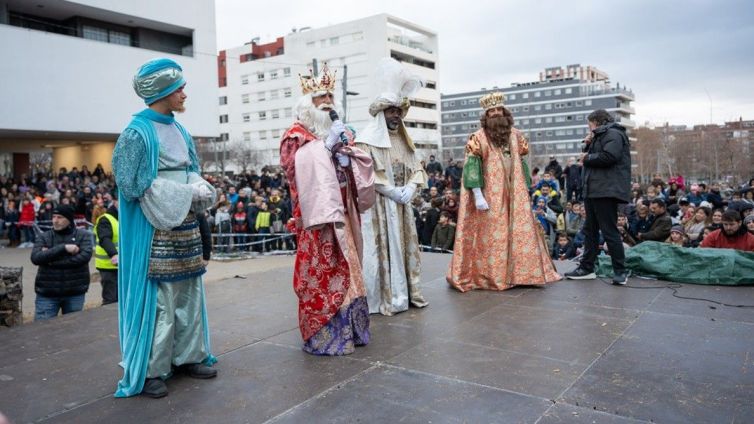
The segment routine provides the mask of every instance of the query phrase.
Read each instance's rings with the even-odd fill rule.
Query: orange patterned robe
[[[483,129],[471,134],[466,147],[466,156],[474,155],[481,158],[484,183],[482,191],[490,207],[488,211],[476,210],[473,192],[464,188],[461,192],[453,258],[446,278],[450,285],[463,292],[475,289],[505,290],[517,285],[541,285],[560,280],[561,276],[556,271],[547,249],[541,226],[534,217],[520,157],[528,153],[528,144],[524,136],[515,127],[511,133],[509,153],[500,148],[493,146],[487,139]]]

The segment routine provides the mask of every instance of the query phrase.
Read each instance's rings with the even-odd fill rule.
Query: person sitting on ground
[[[684,228],[690,243],[693,247],[697,246],[701,239],[701,235],[705,227],[709,226],[712,223],[711,218],[711,209],[704,207],[698,207],[696,210],[692,218],[686,223]]]
[[[752,234],[754,234],[754,215],[750,215],[745,218],[744,219],[744,224],[747,228],[748,231]]]
[[[431,246],[433,251],[438,250],[438,249],[444,252],[452,249],[455,236],[455,225],[451,224],[450,219],[450,215],[447,211],[440,212],[440,217],[432,235]]]
[[[641,232],[637,234],[637,241],[655,241],[664,242],[670,235],[670,231],[672,227],[672,221],[666,210],[666,204],[662,199],[656,198],[650,202],[650,207],[653,217],[653,221],[648,232]]]
[[[699,247],[716,248],[727,248],[751,252],[754,252],[754,234],[749,233],[746,226],[743,225],[741,214],[734,210],[729,210],[723,213],[722,221],[723,229],[711,232],[702,242]]]
[[[573,259],[576,255],[576,250],[571,240],[566,233],[560,232],[557,236],[557,242],[552,252],[552,256],[553,260],[568,260]]]
[[[665,242],[679,247],[689,247],[688,237],[685,232],[683,226],[679,225],[674,225],[671,229],[670,235]]]

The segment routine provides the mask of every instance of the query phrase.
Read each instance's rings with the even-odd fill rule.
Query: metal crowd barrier
[[[251,258],[261,255],[288,255],[295,254],[295,250],[296,243],[295,234],[291,233],[261,234],[233,233],[213,233],[212,238],[213,250],[212,259],[217,260],[230,260]],[[273,249],[275,245],[282,248]]]

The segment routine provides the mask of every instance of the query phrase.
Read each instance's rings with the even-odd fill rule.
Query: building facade
[[[145,107],[132,88],[132,78],[140,65],[156,57],[169,57],[182,65],[187,83],[187,112],[179,118],[195,137],[217,137],[219,133],[217,95],[216,37],[213,0],[192,1],[168,0],[157,2],[142,0],[119,2],[104,0],[59,1],[55,0],[0,0],[0,74],[5,82],[0,100],[0,174],[13,173],[17,175],[30,172],[30,154],[37,152],[52,152],[52,169],[86,165],[91,169],[99,162],[109,171],[114,142],[134,113]]]
[[[541,73],[538,81],[526,83],[514,83],[510,87],[486,89],[470,92],[442,95],[442,121],[443,155],[445,159],[463,160],[465,145],[469,134],[479,129],[482,111],[479,105],[479,98],[493,91],[502,91],[505,95],[505,103],[514,116],[515,126],[524,132],[530,141],[530,160],[533,166],[544,166],[551,156],[555,156],[561,164],[581,152],[581,142],[588,132],[586,117],[594,109],[605,109],[613,114],[618,122],[630,129],[636,127],[630,116],[635,113],[631,104],[634,100],[634,93],[619,84],[611,85],[607,74],[591,66],[570,65],[565,68],[558,67],[548,68]]]
[[[439,106],[440,96],[437,86],[439,77],[437,37],[434,32],[390,15],[383,14],[317,29],[303,28],[294,31],[269,43],[260,44],[258,38],[242,46],[221,51],[218,57],[219,109],[220,138],[218,142],[203,149],[206,160],[224,160],[220,165],[226,170],[241,171],[279,164],[279,139],[295,118],[295,103],[301,95],[299,75],[308,75],[314,64],[320,69],[326,63],[330,70],[336,71],[336,102],[344,111],[344,121],[358,131],[369,122],[368,106],[377,95],[373,75],[379,59],[391,56],[424,80],[425,85],[411,100],[413,106],[404,121],[422,157],[439,152],[441,147]]]

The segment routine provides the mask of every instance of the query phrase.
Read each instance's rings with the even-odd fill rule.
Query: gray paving
[[[314,357],[301,352],[297,321],[297,301],[291,289],[292,259],[269,258],[224,265],[222,277],[210,278],[206,287],[214,353],[219,357],[219,378],[202,382],[177,375],[167,382],[171,395],[158,401],[144,398],[115,399],[111,396],[120,373],[116,305],[98,307],[45,322],[0,331],[0,410],[16,423],[319,423],[644,423],[751,423],[754,410],[754,308],[733,308],[702,301],[677,298],[658,281],[631,279],[629,285],[645,289],[610,286],[601,281],[560,282],[546,288],[519,288],[502,293],[476,292],[462,294],[448,288],[443,279],[450,255],[425,254],[423,272],[428,309],[413,309],[393,317],[371,316],[372,342],[349,357],[331,358]],[[682,286],[677,295],[754,305],[754,287]],[[560,263],[561,272],[573,265]],[[238,274],[247,278],[226,278]]]

